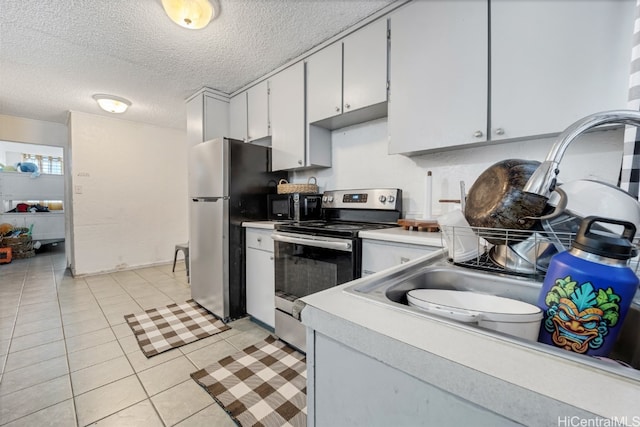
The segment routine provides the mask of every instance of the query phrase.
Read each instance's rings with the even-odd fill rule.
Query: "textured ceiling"
[[[64,123],[69,110],[103,114],[91,96],[96,93],[107,93],[128,98],[134,105],[120,118],[181,129],[185,129],[185,99],[204,86],[230,93],[275,69],[393,2],[393,0],[215,0],[220,12],[205,30],[187,30],[171,22],[165,14],[159,0],[0,0],[0,114]]]

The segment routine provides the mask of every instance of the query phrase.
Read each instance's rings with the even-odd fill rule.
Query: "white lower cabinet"
[[[439,249],[438,247],[373,240],[364,238],[362,246],[362,276],[366,276],[410,261]]]
[[[453,393],[410,375],[402,370],[408,366],[421,365],[422,361],[408,359],[405,366],[392,366],[366,353],[343,344],[316,331],[312,331],[310,336],[307,357],[315,363],[308,364],[308,413],[307,426],[311,427],[349,425],[355,427],[388,426],[459,426],[463,425],[486,426],[518,426],[518,423]],[[454,363],[443,360],[432,366],[433,371]],[[397,354],[395,348],[390,347],[385,354]],[[439,376],[447,376],[448,371]]]
[[[274,252],[273,241],[271,237],[272,230],[267,230],[246,228],[246,312],[255,319],[273,328],[275,324],[275,306],[274,299],[275,291],[274,268]]]

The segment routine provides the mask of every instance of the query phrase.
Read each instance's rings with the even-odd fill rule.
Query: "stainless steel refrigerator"
[[[276,192],[277,184],[280,179],[288,177],[286,172],[271,172],[271,152],[270,148],[225,138],[220,138],[198,144],[190,149],[189,168],[190,223],[189,235],[190,255],[190,278],[192,298],[209,311],[225,321],[241,317],[246,314],[244,236],[243,221],[267,219],[267,194]]]

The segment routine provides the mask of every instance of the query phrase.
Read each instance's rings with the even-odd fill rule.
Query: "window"
[[[47,156],[30,154],[22,153],[22,161],[34,163],[38,166],[40,173],[45,174],[50,174],[63,175],[63,161],[62,157]]]

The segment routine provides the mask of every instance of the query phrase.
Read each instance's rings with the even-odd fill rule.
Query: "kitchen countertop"
[[[430,232],[407,230],[402,227],[394,227],[394,228],[360,231],[359,238],[377,240],[392,242],[430,246],[443,247],[444,243],[440,232]]]
[[[599,369],[553,353],[535,349],[540,344],[524,345],[503,339],[498,335],[467,327],[432,316],[415,314],[384,305],[344,292],[345,288],[354,285],[355,281],[302,298],[306,305],[302,313],[302,321],[309,328],[423,381],[525,425],[557,425],[562,416],[619,418],[625,416],[631,425],[640,425],[640,408],[637,403],[640,392],[640,371],[632,370],[630,378],[611,370]],[[428,256],[391,269],[398,272],[434,255]],[[392,271],[388,270],[357,280],[361,283]]]

